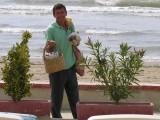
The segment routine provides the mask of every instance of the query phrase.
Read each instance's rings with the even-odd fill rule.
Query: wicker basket
[[[46,59],[45,56],[45,50],[47,46],[47,43],[43,51],[43,57],[45,69],[47,73],[54,73],[65,69],[65,63],[64,56],[60,51],[59,53],[59,57],[51,59]],[[56,47],[60,49],[58,46]]]
[[[44,63],[46,72],[49,73],[54,73],[59,71],[64,70],[65,66],[65,62],[63,54],[61,54],[61,56],[57,58],[52,59],[48,59],[44,58]]]

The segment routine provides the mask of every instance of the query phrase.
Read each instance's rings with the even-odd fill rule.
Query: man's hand
[[[49,46],[52,47],[53,47],[57,46],[56,42],[52,40],[49,40],[48,43]]]

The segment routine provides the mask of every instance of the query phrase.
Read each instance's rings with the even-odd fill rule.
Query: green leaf
[[[28,41],[32,36],[28,31],[25,31],[22,36],[22,41],[19,45],[19,43],[15,43],[11,48],[8,53],[8,56],[6,56],[3,58],[4,66],[1,70],[2,70],[2,76],[3,74],[2,80],[4,80],[5,84],[4,90],[7,95],[11,96],[11,98],[15,101],[19,101],[24,97],[31,95],[30,91],[31,87],[31,85],[29,81],[30,78],[32,78],[33,74],[30,74],[29,71],[30,67],[29,58],[29,49],[27,45]]]
[[[103,49],[102,44],[102,43],[98,41],[98,40],[94,42],[90,39],[86,44],[91,51],[90,55],[94,55],[91,58],[87,57],[85,59],[85,66],[86,66],[93,77],[93,80],[100,82],[103,86],[100,89],[104,94],[105,95],[109,96],[111,100],[115,101],[118,104],[120,100],[125,99],[126,99],[130,96],[133,96],[133,90],[129,90],[128,87],[129,85],[136,84],[138,85],[139,80],[135,77],[142,71],[141,68],[143,67],[143,63],[142,58],[144,55],[146,51],[142,49],[142,50],[137,51],[135,48],[134,51],[131,51],[131,47],[130,45],[129,47],[127,43],[124,43],[120,44],[120,48],[119,52],[109,52],[109,49],[105,47]]]

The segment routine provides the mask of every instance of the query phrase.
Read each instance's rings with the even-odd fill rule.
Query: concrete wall
[[[155,112],[156,111],[160,110],[160,85],[140,85],[139,87],[135,86],[138,92],[133,94],[134,98],[130,97],[126,100],[122,101],[125,102],[152,102],[154,105]],[[80,96],[80,101],[89,102],[105,102],[109,101],[109,98],[105,96],[103,96],[103,93],[98,90],[97,85],[93,84],[90,84],[86,83],[84,84],[79,84]],[[48,84],[46,83],[33,83],[33,87],[31,91],[32,95],[31,97],[26,97],[22,99],[37,99],[50,100],[50,88]],[[3,89],[4,83],[1,82],[0,85],[0,99],[12,99],[6,95],[5,94]],[[62,108],[64,110],[68,110],[69,108],[68,100],[67,99],[66,94],[64,94],[64,96]]]
[[[129,97],[128,99],[121,101],[124,102],[152,102],[154,105],[154,109],[155,111],[159,111],[160,109],[160,91],[144,90],[138,90],[138,92],[133,94],[134,97]],[[80,90],[80,95],[81,101],[85,101],[89,102],[90,101],[94,102],[94,101],[99,102],[103,102],[110,101],[108,100],[110,99],[105,96],[103,96],[103,93],[102,93],[97,90]]]

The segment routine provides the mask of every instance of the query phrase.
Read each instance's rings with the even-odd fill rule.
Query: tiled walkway
[[[71,111],[62,111],[62,117],[65,119],[60,119],[56,118],[52,119],[54,118],[50,118],[47,116],[40,117],[39,120],[74,120],[71,113],[69,112]]]

